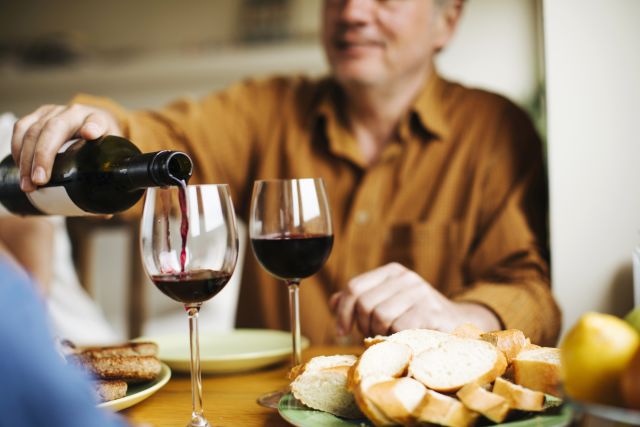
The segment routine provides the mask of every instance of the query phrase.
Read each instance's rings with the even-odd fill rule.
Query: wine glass
[[[208,185],[186,186],[179,186],[149,189],[146,194],[140,232],[141,252],[146,273],[161,292],[184,305],[189,321],[191,366],[191,382],[193,410],[187,427],[204,427],[210,425],[203,414],[198,329],[198,312],[203,302],[213,297],[222,290],[229,280],[234,270],[238,254],[238,234],[235,216],[227,185]]]
[[[330,210],[322,178],[308,179],[277,179],[255,181],[253,189],[249,228],[252,249],[261,266],[272,275],[284,281],[288,287],[289,293],[290,325],[292,336],[292,366],[300,365],[301,359],[299,301],[299,286],[301,279],[311,276],[321,268],[330,254],[333,243],[333,234]],[[276,391],[260,397],[257,403],[275,409],[284,392]]]

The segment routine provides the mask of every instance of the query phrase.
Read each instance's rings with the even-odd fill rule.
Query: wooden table
[[[289,370],[289,363],[262,370],[239,374],[203,376],[203,404],[206,417],[212,426],[290,426],[279,415],[276,410],[261,407],[256,402],[256,398],[264,393],[283,388],[288,384],[286,377]],[[122,412],[124,416],[135,423],[146,423],[158,427],[184,427],[190,418],[191,406],[190,378],[188,374],[172,373],[172,378],[162,389],[144,401]],[[303,353],[303,361],[318,355],[345,354],[360,354],[363,348],[355,347],[325,347],[312,347]]]

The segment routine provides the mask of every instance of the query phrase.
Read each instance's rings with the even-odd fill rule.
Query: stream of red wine
[[[180,231],[182,243],[181,251],[180,256],[180,261],[181,273],[185,272],[187,238],[189,229],[189,220],[187,210],[187,190],[186,183],[183,179],[178,181],[179,201],[181,213],[181,222]]]

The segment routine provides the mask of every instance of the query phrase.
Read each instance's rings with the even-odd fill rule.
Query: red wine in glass
[[[161,292],[184,305],[189,321],[189,345],[191,357],[191,375],[192,409],[189,427],[210,427],[203,412],[198,332],[198,313],[203,302],[217,295],[228,282],[234,270],[238,253],[238,236],[234,212],[227,184],[185,186],[184,182],[175,182],[175,186],[150,189],[147,193],[140,229],[141,252],[146,273]]]
[[[314,274],[323,266],[331,251],[333,244],[333,235],[311,234],[292,234],[286,233],[279,235],[267,235],[251,239],[251,244],[257,259],[264,268],[273,275],[282,279],[299,279],[308,277]]]
[[[190,304],[201,303],[212,298],[221,291],[230,279],[231,274],[225,272],[203,269],[199,270],[193,270],[185,273],[154,275],[150,278],[159,290],[169,297],[179,302],[186,304]]]

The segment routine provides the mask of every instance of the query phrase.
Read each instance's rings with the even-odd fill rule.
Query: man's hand
[[[115,116],[107,111],[84,105],[75,104],[70,106],[50,105],[42,106],[32,113],[15,122],[11,145],[12,154],[16,164],[20,166],[21,190],[28,192],[35,190],[37,185],[45,185],[49,180],[54,158],[60,147],[67,141],[73,138],[78,137],[89,140],[98,138],[106,133],[121,136],[122,132]]]
[[[331,298],[330,304],[337,318],[338,333],[347,334],[355,322],[360,330],[365,336],[384,335],[406,329],[415,328],[426,328],[449,332],[464,323],[472,323],[486,331],[501,329],[500,322],[494,313],[482,305],[470,303],[460,303],[449,300],[416,273],[397,263],[391,263],[358,276],[350,281],[346,290],[335,294]]]

